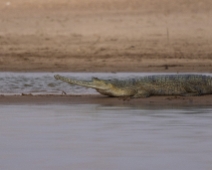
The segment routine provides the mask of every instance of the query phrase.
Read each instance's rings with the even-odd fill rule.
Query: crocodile
[[[136,78],[124,79],[126,80],[113,79],[105,80],[94,77],[89,81],[82,80],[72,79],[58,75],[54,75],[55,79],[63,81],[73,85],[77,85],[81,86],[95,89],[101,94],[113,97],[128,97],[137,98],[153,96],[196,96],[203,95],[212,94],[212,77],[204,75],[186,74],[178,74],[174,75],[155,75]]]

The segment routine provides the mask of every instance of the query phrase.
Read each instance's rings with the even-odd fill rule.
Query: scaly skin
[[[63,81],[72,84],[92,88],[96,89],[100,93],[104,95],[112,96],[117,97],[134,97],[134,98],[154,96],[167,95],[173,95],[190,96],[201,95],[212,94],[212,77],[208,76],[198,75],[194,75],[170,75],[148,76],[139,78],[135,78],[124,80],[119,80],[115,79],[111,80],[105,80],[94,78],[90,81],[84,81],[72,79],[67,78],[59,75],[54,75],[55,79]]]

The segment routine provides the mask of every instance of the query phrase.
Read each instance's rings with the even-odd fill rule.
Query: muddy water
[[[36,95],[37,94],[61,94],[65,92],[67,94],[76,94],[74,95],[81,94],[98,94],[95,90],[82,87],[79,86],[69,85],[66,83],[59,81],[55,80],[53,76],[58,73],[23,73],[4,72],[0,72],[0,94],[7,95],[15,95],[13,94],[19,95],[23,93]],[[156,74],[158,73],[59,73],[60,74],[67,77],[85,80],[89,80],[93,77],[108,78],[117,78],[122,79],[135,77],[139,77],[149,75]],[[203,74],[206,75],[212,75],[212,74]],[[166,74],[168,73],[163,73]]]
[[[63,105],[55,103],[51,105],[0,105],[0,169],[11,170],[21,170],[26,169],[35,170],[39,169],[52,170],[56,170],[60,169],[67,170],[73,169],[78,170],[99,170],[118,169],[127,170],[131,169],[136,170],[151,170],[155,169],[184,170],[190,169],[195,170],[203,169],[208,170],[212,169],[212,108],[200,108],[196,107],[176,108],[164,109],[162,106],[157,108],[151,107],[144,109],[137,107],[126,107],[94,105],[86,105],[82,104],[76,105]]]

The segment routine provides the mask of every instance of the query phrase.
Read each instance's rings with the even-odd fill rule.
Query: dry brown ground
[[[12,0],[0,3],[0,71],[86,71],[84,72],[100,71],[113,72],[122,71],[181,72],[212,72],[212,11],[212,0],[207,0],[198,1],[182,0],[177,1],[173,0],[111,0],[107,1],[99,0],[78,0],[74,1],[62,0],[30,0]]]

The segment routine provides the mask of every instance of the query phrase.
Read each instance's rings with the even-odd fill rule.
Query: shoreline
[[[184,107],[193,106],[197,107],[206,106],[212,106],[212,95],[196,96],[189,97],[175,96],[154,96],[146,98],[127,99],[121,98],[115,98],[107,97],[100,95],[32,95],[24,94],[22,95],[5,96],[1,95],[0,98],[0,105],[21,105],[19,104],[25,105],[23,104],[32,105],[42,105],[63,104],[67,105],[72,104],[96,104],[106,106],[138,106],[136,107],[149,106],[167,107],[176,106],[186,106]]]
[[[96,68],[98,69],[92,68],[88,68],[87,70],[87,67],[92,67],[92,65],[88,65],[84,67],[80,68],[76,68],[72,69],[70,65],[70,69],[69,66],[68,66],[60,68],[56,67],[44,68],[36,68],[40,66],[36,65],[35,64],[35,68],[26,68],[28,69],[20,68],[12,68],[12,66],[8,68],[0,68],[0,72],[7,73],[5,72],[24,73],[30,73],[28,72],[35,73],[50,72],[54,73],[55,72],[62,73],[66,73],[70,72],[75,73],[79,73],[83,72],[88,73],[117,73],[121,72],[126,73],[131,72],[140,73],[138,72],[147,73],[171,73],[175,74],[186,73],[212,73],[212,68],[210,64],[206,65],[208,66],[203,66],[201,67],[197,65],[194,65],[190,67],[183,66],[181,67],[175,67],[167,65],[161,66],[150,66],[138,68],[136,67],[138,66],[129,68],[124,66],[123,67],[119,65],[116,67],[110,67]],[[83,65],[86,63],[82,63]]]

